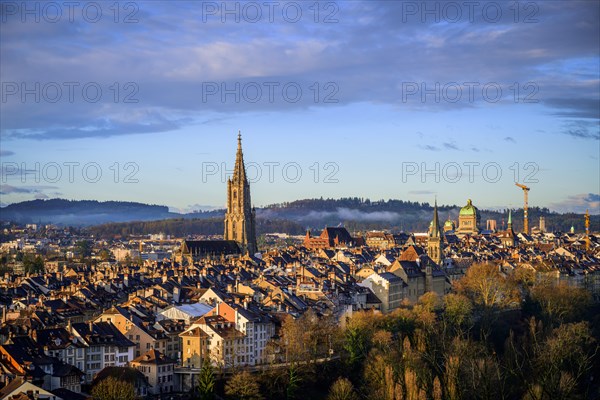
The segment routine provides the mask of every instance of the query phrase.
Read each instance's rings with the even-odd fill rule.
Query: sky
[[[556,211],[600,213],[600,1],[355,1],[121,1],[69,2],[1,0],[0,5],[0,157],[1,169],[0,202],[4,205],[25,200],[55,198],[133,201],[165,205],[178,212],[225,207],[225,182],[234,164],[238,130],[241,134],[254,205],[261,206],[307,198],[363,197],[374,200],[391,198],[422,202],[463,205],[469,197],[480,208],[522,207],[523,195],[515,180],[530,187],[529,203]]]

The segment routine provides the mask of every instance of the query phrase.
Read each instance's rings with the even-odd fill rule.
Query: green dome
[[[445,222],[444,227],[449,227],[454,228],[455,226],[454,222],[450,219]]]
[[[459,215],[464,216],[471,216],[476,215],[478,214],[478,210],[474,205],[473,207],[471,199],[468,199],[467,204],[467,205],[461,208]]]

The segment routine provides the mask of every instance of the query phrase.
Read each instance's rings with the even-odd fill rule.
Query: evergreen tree
[[[198,379],[198,383],[197,387],[199,400],[210,400],[214,399],[215,382],[214,371],[209,359],[205,357]]]

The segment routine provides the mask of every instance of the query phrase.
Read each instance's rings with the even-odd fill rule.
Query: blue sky
[[[435,195],[442,204],[464,204],[469,197],[481,208],[519,207],[523,196],[513,182],[517,179],[531,187],[530,203],[560,211],[600,211],[600,75],[600,3],[596,1],[478,2],[471,8],[460,2],[362,1],[312,2],[203,2],[197,1],[83,2],[71,9],[62,2],[0,2],[0,59],[2,90],[0,121],[2,179],[0,192],[2,205],[35,198],[119,200],[164,204],[179,212],[225,205],[224,173],[233,167],[238,129],[242,131],[245,157],[251,178],[253,202],[258,206],[304,198],[350,196],[432,202]]]

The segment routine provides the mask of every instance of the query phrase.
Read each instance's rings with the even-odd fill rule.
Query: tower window
[[[237,191],[234,190],[233,193],[233,198],[234,200],[237,199]]]

